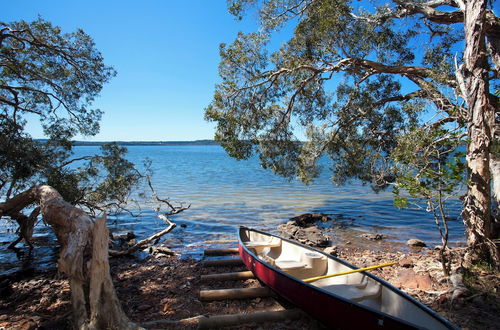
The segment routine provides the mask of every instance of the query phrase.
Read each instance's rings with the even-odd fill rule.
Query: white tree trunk
[[[485,33],[485,21],[487,0],[474,1],[470,0],[465,3],[464,24],[466,48],[464,54],[465,67],[462,75],[465,80],[465,98],[469,109],[468,122],[468,133],[469,143],[467,153],[467,163],[469,171],[469,183],[463,213],[468,235],[467,242],[471,252],[477,256],[471,259],[485,258],[500,266],[498,250],[492,240],[491,199],[491,183],[490,156],[493,144],[493,136],[495,108],[491,101],[489,93],[489,83]]]

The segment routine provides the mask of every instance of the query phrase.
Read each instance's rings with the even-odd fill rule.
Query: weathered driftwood
[[[255,288],[234,288],[230,289],[210,290],[200,290],[200,300],[206,301],[211,300],[239,299],[243,299],[263,297],[267,297],[272,295],[272,291],[266,287],[259,287]]]
[[[104,216],[95,220],[94,232],[93,249],[90,271],[90,289],[89,296],[90,316],[89,329],[105,329],[109,328],[111,323],[115,328],[122,329],[137,329],[138,327],[129,321],[122,309],[114,288],[109,270],[108,251],[108,243],[109,233],[106,224],[106,217]]]
[[[464,294],[468,291],[467,287],[464,285],[463,280],[463,275],[459,273],[455,273],[457,274],[453,274],[449,277],[451,284],[452,284],[450,290],[449,288],[449,292],[451,299],[452,304],[456,299]]]
[[[299,309],[291,309],[286,310],[240,314],[235,314],[211,316],[203,316],[203,315],[185,319],[175,321],[171,320],[159,320],[146,322],[141,325],[147,328],[160,327],[164,326],[169,327],[196,326],[200,329],[204,329],[217,328],[242,325],[248,323],[278,322],[280,321],[297,319],[303,316],[305,314]]]
[[[245,271],[241,272],[235,272],[216,274],[201,275],[201,281],[206,281],[204,282],[213,281],[218,281],[235,280],[250,279],[255,278],[252,272],[250,271]]]
[[[243,263],[241,259],[219,259],[215,260],[208,260],[203,263],[203,266],[206,267],[225,266],[236,266],[243,265]]]
[[[52,227],[58,239],[61,249],[58,265],[59,270],[68,276],[71,289],[71,298],[74,327],[80,329],[96,329],[105,324],[104,328],[139,329],[139,327],[128,320],[122,310],[114,289],[109,272],[108,253],[108,242],[109,238],[104,218],[97,220],[95,224],[87,213],[65,201],[55,189],[49,186],[35,186],[5,202],[0,203],[0,215],[17,215],[25,208],[36,203],[40,208],[41,213],[45,222]],[[90,311],[86,310],[88,305]]]
[[[205,249],[204,251],[204,255],[211,256],[220,256],[227,255],[238,254],[238,248],[222,248],[220,249]]]

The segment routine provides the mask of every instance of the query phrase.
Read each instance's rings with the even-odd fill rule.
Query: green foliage
[[[440,256],[444,273],[447,277],[450,273],[450,257],[446,249],[448,242],[448,217],[446,213],[446,204],[448,197],[456,198],[464,184],[466,175],[465,153],[460,151],[461,135],[457,131],[444,128],[428,128],[416,127],[406,135],[399,138],[398,143],[391,155],[395,164],[397,175],[393,187],[394,203],[397,207],[404,208],[415,206],[432,214],[441,237],[442,245]]]
[[[421,134],[434,138],[451,123],[455,123],[456,135],[461,134],[463,104],[445,98],[455,89],[453,54],[462,41],[463,33],[460,28],[420,20],[420,15],[400,15],[401,7],[386,1],[375,1],[372,6],[365,2],[328,0],[322,1],[270,0],[259,2],[251,0],[228,1],[230,12],[239,17],[255,6],[259,7],[261,29],[254,33],[239,33],[232,45],[221,44],[219,73],[223,81],[217,85],[212,103],[206,108],[205,118],[218,124],[215,137],[232,157],[243,159],[258,153],[262,166],[288,177],[298,177],[308,183],[317,176],[321,167],[318,162],[324,155],[329,156],[333,182],[341,184],[353,177],[371,184],[374,189],[381,189],[394,182],[399,173],[395,164],[402,155],[392,155],[407,136],[411,137],[422,127]],[[277,33],[287,23],[296,25],[294,32],[274,52],[273,36],[284,36]],[[437,122],[422,122],[431,107],[439,113]],[[418,89],[408,92],[408,85],[409,80]],[[410,164],[412,159],[399,159],[405,164]]]
[[[35,176],[39,171],[47,162],[46,156],[39,143],[35,141],[27,134],[23,132],[19,124],[3,115],[0,119],[0,152],[0,186],[2,192],[6,193],[12,190],[8,182],[16,182],[19,189],[25,188],[28,180]]]
[[[0,194],[8,198],[32,185],[47,184],[56,188],[67,201],[94,209],[103,205],[123,206],[132,188],[142,177],[130,162],[124,158],[126,150],[114,144],[101,146],[102,155],[74,160],[72,139],[77,135],[94,135],[98,133],[102,111],[91,106],[103,87],[116,73],[111,67],[106,66],[91,37],[81,30],[71,33],[62,33],[60,28],[40,18],[30,23],[22,21],[9,23],[0,22]],[[34,140],[25,129],[26,122],[38,119],[48,139],[43,141]]]
[[[48,136],[57,131],[65,131],[71,134],[95,135],[99,129],[98,125],[102,112],[89,107],[101,90],[104,83],[116,74],[113,69],[104,65],[102,56],[94,47],[93,39],[81,30],[68,34],[63,34],[59,28],[40,18],[36,21],[29,23],[23,21],[8,23],[0,22],[1,40],[0,58],[2,62],[1,70],[0,99],[4,108],[4,114],[9,118],[17,119],[27,113],[38,114]]]
[[[406,135],[399,138],[397,147],[393,150],[392,157],[397,168],[398,173],[394,188],[395,195],[399,197],[401,190],[407,191],[410,197],[423,199],[427,203],[436,199],[438,194],[449,195],[455,193],[465,181],[465,153],[457,150],[462,143],[461,134],[445,129],[428,130],[420,128],[416,128]],[[399,198],[396,203],[400,203]]]
[[[85,172],[92,178],[100,178],[92,188],[88,195],[88,200],[93,204],[98,205],[110,201],[116,201],[120,203],[125,203],[133,187],[137,185],[144,176],[136,170],[135,165],[124,158],[127,151],[126,147],[121,147],[115,143],[111,143],[101,146],[102,156],[93,158],[90,163],[90,168]]]
[[[463,62],[463,48],[476,43],[465,40],[464,28],[470,30],[470,25],[459,24],[464,18],[477,17],[484,21],[484,35],[493,44],[498,30],[498,19],[491,9],[486,16],[464,13],[456,1],[385,0],[361,1],[320,0],[228,0],[229,11],[239,17],[255,8],[261,20],[258,32],[238,35],[232,44],[221,46],[219,72],[222,81],[216,86],[213,100],[205,111],[205,118],[216,123],[216,138],[231,156],[241,159],[257,154],[263,166],[289,178],[297,177],[308,183],[317,176],[322,166],[330,166],[333,183],[342,184],[356,178],[378,190],[394,186],[396,206],[406,207],[418,200],[436,216],[444,242],[447,238],[444,205],[448,196],[455,194],[461,184],[469,182],[459,146],[472,145],[466,137],[469,126],[487,135],[470,133],[475,150],[468,149],[470,159],[497,151],[489,121],[471,123],[472,118],[488,118],[493,107],[471,111],[464,100],[471,102],[478,89],[468,90],[477,84],[473,79],[481,79],[487,90],[498,90],[497,70],[494,59],[499,53],[492,45],[489,52],[478,48],[469,58],[479,58],[485,53],[488,59],[476,62],[486,72],[480,77],[467,71],[471,61]],[[490,209],[488,187],[469,189],[469,212],[471,219],[469,233],[480,235],[489,224],[489,216],[481,210]],[[480,95],[484,101],[497,98]],[[448,270],[443,252],[443,269]],[[492,9],[492,2],[484,4]]]

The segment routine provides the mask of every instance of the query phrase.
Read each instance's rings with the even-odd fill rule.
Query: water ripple
[[[417,237],[431,244],[437,244],[440,240],[433,217],[425,211],[409,209],[399,210],[393,205],[392,194],[388,192],[374,193],[369,187],[356,182],[340,187],[332,185],[328,173],[324,173],[309,187],[296,180],[289,181],[260,168],[257,159],[238,161],[228,157],[219,146],[130,146],[128,158],[140,167],[145,158],[152,159],[154,172],[153,181],[159,195],[170,198],[175,202],[184,202],[191,205],[190,209],[172,218],[179,226],[162,241],[188,256],[200,256],[203,240],[235,238],[236,229],[241,225],[258,228],[275,232],[276,226],[287,221],[291,217],[308,212],[323,213],[335,219],[331,225],[336,231],[351,227],[364,232],[383,233],[396,242],[403,242],[411,238]],[[134,231],[140,240],[166,227],[153,211],[146,211],[138,218],[123,214],[116,218],[110,217],[110,230],[115,231]],[[450,221],[450,240],[456,242],[464,241],[464,226],[461,221]],[[5,244],[0,247],[2,271],[14,265],[17,258],[12,252],[7,251]],[[37,246],[34,259],[46,262],[55,255],[51,250]],[[77,156],[89,155],[98,153],[98,147],[76,147]],[[43,227],[35,232],[35,237],[56,241],[48,228]],[[6,226],[0,226],[0,241],[11,241],[15,235],[7,231]],[[460,211],[460,202],[455,200],[450,202],[452,218],[457,218]],[[144,204],[142,209],[147,209],[148,205]]]

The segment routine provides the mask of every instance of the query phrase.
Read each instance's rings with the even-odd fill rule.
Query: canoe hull
[[[261,281],[282,297],[289,301],[326,325],[332,328],[347,329],[357,328],[372,329],[378,328],[389,329],[419,329],[419,327],[388,315],[365,307],[343,298],[324,291],[295,278],[283,272],[260,259],[247,248],[242,242],[240,232],[239,249],[239,253],[246,267]],[[449,328],[454,329],[453,325],[449,324]],[[242,227],[239,231],[248,229]],[[314,250],[308,247],[303,248]]]
[[[361,327],[367,329],[377,328],[381,326],[385,329],[416,329],[418,328],[392,320],[358,307],[350,303],[333,297],[318,290],[314,290],[287,276],[283,275],[269,267],[256,258],[251,255],[240,245],[240,255],[247,268],[254,273],[255,277],[260,280],[278,294],[306,312],[330,327],[337,328],[348,328]]]

